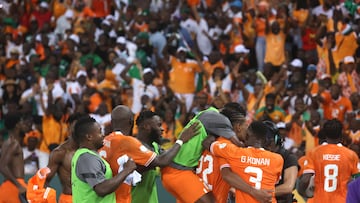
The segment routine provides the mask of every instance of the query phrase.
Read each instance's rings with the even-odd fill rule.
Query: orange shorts
[[[19,193],[18,189],[13,183],[8,180],[7,180],[3,182],[0,187],[0,203],[20,203],[19,197]],[[24,180],[25,179],[22,179],[18,178],[17,181],[26,188],[26,184]]]
[[[162,183],[165,189],[170,193],[179,201],[176,202],[191,203],[195,202],[210,191],[204,182],[195,174],[189,170],[180,170],[170,167],[166,167],[161,170],[162,179]]]
[[[72,203],[72,195],[62,194],[64,193],[62,193],[59,198],[59,203]]]

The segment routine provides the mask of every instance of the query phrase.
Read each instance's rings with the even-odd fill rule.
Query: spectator
[[[148,95],[151,100],[157,100],[160,96],[157,88],[152,84],[153,82],[155,72],[150,68],[145,68],[142,72],[142,76],[143,80],[142,80],[128,76],[127,73],[131,67],[132,64],[128,64],[126,68],[121,72],[121,77],[128,83],[126,84],[131,84],[133,87],[133,98],[132,111],[136,114],[140,112],[142,106],[141,105],[141,98],[144,94]],[[134,65],[135,63],[138,67],[142,67],[139,61],[135,61]]]
[[[35,8],[33,4],[31,4],[33,12],[32,13],[36,20],[38,25],[38,29],[41,30],[43,27],[45,23],[50,23],[52,14],[52,7],[49,7],[49,5],[47,2],[43,1],[39,3],[38,7]]]
[[[31,175],[35,174],[38,170],[47,166],[49,158],[49,155],[43,152],[36,148],[38,145],[41,138],[41,134],[36,129],[25,134],[24,140],[24,144],[27,146],[23,148],[24,166],[24,170],[25,174],[30,175]]]
[[[7,105],[9,103],[18,103],[20,99],[19,95],[18,94],[17,85],[16,81],[12,79],[8,79],[7,81],[6,79],[3,85],[4,91],[2,98],[3,112],[6,113],[8,112]]]
[[[266,41],[265,37],[266,33],[266,21],[269,16],[268,15],[269,10],[269,6],[268,2],[264,1],[260,1],[258,5],[259,9],[258,10],[259,12],[256,17],[255,20],[254,24],[257,35],[255,48],[257,61],[258,69],[258,70],[263,71],[264,69],[264,62],[266,50],[267,44],[266,46]]]
[[[257,111],[255,115],[256,120],[264,121],[267,120],[277,123],[282,121],[283,122],[285,118],[285,113],[283,109],[276,105],[276,95],[269,93],[271,94],[267,94],[265,98],[265,106],[261,108],[258,110]]]
[[[340,73],[339,78],[338,76],[337,82],[340,86],[342,89],[342,95],[346,97],[347,98],[349,98],[352,93],[359,92],[360,90],[360,79],[358,74],[355,69],[355,61],[353,57],[352,56],[348,56],[344,58],[344,63],[342,73]]]
[[[351,103],[349,99],[341,95],[341,91],[339,85],[335,84],[331,86],[330,91],[331,92],[324,92],[320,98],[320,102],[323,104],[324,114],[324,118],[329,120],[335,118],[339,119],[342,123],[345,119],[348,113],[352,112],[352,108]]]
[[[269,63],[273,65],[275,70],[280,68],[276,68],[283,64],[285,61],[285,41],[286,31],[284,27],[283,29],[285,30],[282,30],[278,21],[275,21],[270,24],[272,25],[266,25],[268,26],[266,34],[266,43],[265,60],[264,58],[265,63]],[[264,69],[265,73],[269,73],[273,70],[266,69],[268,70]]]
[[[185,99],[187,110],[189,110],[191,105],[193,101],[195,90],[195,78],[197,73],[201,71],[197,63],[188,59],[187,58],[187,54],[188,50],[183,47],[179,47],[176,54],[176,57],[172,56],[170,57],[169,86],[175,94],[175,95],[181,99]]]

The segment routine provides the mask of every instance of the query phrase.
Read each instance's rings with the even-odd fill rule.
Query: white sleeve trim
[[[312,169],[307,169],[303,171],[303,174],[307,174],[312,173],[314,174],[316,172]]]
[[[231,164],[224,164],[220,166],[220,170],[224,168],[231,168],[230,165]]]
[[[214,153],[213,151],[214,145],[218,143],[218,141],[213,142],[210,146],[210,151],[213,155]]]
[[[150,157],[148,161],[144,164],[145,167],[149,166],[155,158],[156,158],[157,154],[153,152],[152,156]]]

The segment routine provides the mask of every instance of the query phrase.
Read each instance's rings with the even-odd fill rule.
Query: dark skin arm
[[[19,183],[9,167],[13,158],[14,154],[18,153],[17,151],[20,147],[18,143],[13,142],[9,144],[3,144],[2,147],[2,152],[0,159],[0,168],[0,172],[6,179],[10,181],[19,189],[19,194],[24,193],[26,192],[26,188],[24,187]]]
[[[269,34],[271,30],[270,29],[270,24],[268,18],[269,14],[267,12],[265,17],[266,21],[266,25],[265,32],[267,34]]]
[[[325,32],[326,34],[326,28],[327,27],[323,26],[319,28],[317,32],[315,38],[317,44],[322,47],[324,45],[322,41],[321,40],[321,39],[324,34]]]
[[[46,184],[49,184],[52,178],[54,177],[58,170],[61,164],[61,160],[63,159],[64,155],[64,151],[60,151],[55,149],[55,150],[50,153],[49,161],[48,166],[49,170],[50,168],[50,172],[47,176],[46,180]]]
[[[299,194],[303,196],[303,197],[307,197],[306,193],[305,192],[310,182],[310,180],[313,174],[311,173],[307,173],[309,174],[303,174],[300,178],[298,189]]]
[[[185,102],[180,100],[179,98],[175,97],[175,98],[177,102],[180,107],[180,113],[181,113],[179,118],[177,119],[181,122],[180,123],[184,125],[184,124],[186,117],[187,113],[186,109],[186,105]]]
[[[285,168],[284,175],[284,183],[280,185],[278,185],[275,189],[275,195],[278,196],[289,194],[291,194],[294,188],[296,182],[298,170],[297,166],[293,166],[286,169]]]
[[[128,64],[124,70],[120,73],[120,75],[122,78],[123,79],[127,82],[125,83],[131,84],[131,79],[132,81],[131,77],[128,76],[127,73],[130,69],[132,65],[133,64]]]
[[[53,13],[53,11],[55,0],[51,0],[49,6],[49,12]]]
[[[117,175],[110,179],[108,179],[94,186],[94,188],[93,188],[97,195],[103,197],[113,192],[118,188],[120,184],[122,184],[126,177],[132,172],[136,169],[136,165],[134,161],[130,160],[124,164],[124,170],[117,174]]]
[[[174,146],[170,149],[156,157],[151,163],[149,166],[149,168],[155,167],[157,166],[164,167],[170,164],[173,159],[177,154],[181,147],[179,144],[174,144]],[[196,123],[193,124],[193,125],[186,129],[180,134],[179,139],[180,140],[181,140],[185,143],[190,140],[193,136],[197,135],[201,127],[198,122]]]
[[[332,47],[329,41],[328,46],[328,52],[330,69],[330,74],[333,75],[336,73],[336,66],[334,60],[332,51]]]
[[[46,115],[50,115],[54,112],[50,112],[52,111],[48,108],[53,104],[53,96],[52,91],[54,87],[54,84],[49,84],[48,87],[48,93],[47,91],[48,97],[48,101],[47,99],[48,103],[47,105],[48,107],[45,112],[46,112]]]
[[[237,79],[237,82],[239,90],[241,90],[242,93],[245,100],[245,101],[249,101],[248,100],[250,94],[249,92],[245,87],[240,77],[241,77],[240,75]]]
[[[249,185],[240,177],[236,174],[232,172],[230,168],[222,168],[221,171],[222,177],[230,186],[242,191],[251,195],[255,198],[260,202],[271,202],[272,198],[272,191],[264,190],[258,190],[254,188]]]
[[[126,74],[128,73],[128,72],[131,68],[133,64],[136,64],[139,68],[140,63],[137,61],[133,63],[129,63],[126,67],[120,74],[120,76],[127,82],[125,83],[131,84],[132,78]]]
[[[271,202],[272,195],[271,192],[273,191],[261,190],[257,190],[249,185],[241,178],[236,174],[232,172],[230,168],[224,168],[220,170],[223,178],[230,186],[242,191],[243,191],[251,195],[261,202]],[[213,142],[217,139],[213,136],[208,136],[202,143],[203,147],[208,150],[210,150],[210,147]]]

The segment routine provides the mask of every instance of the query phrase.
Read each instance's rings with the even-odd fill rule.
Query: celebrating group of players
[[[298,191],[303,197],[310,197],[307,202],[346,202],[347,197],[350,203],[356,201],[356,188],[347,193],[348,183],[357,172],[358,157],[354,152],[341,145],[342,124],[336,120],[326,121],[320,133],[325,136],[321,144],[299,160],[299,165],[296,157],[282,147],[282,139],[275,124],[268,121],[257,121],[247,124],[245,111],[237,103],[228,103],[221,111],[211,107],[195,116],[187,125],[173,146],[169,150],[163,151],[160,146],[162,132],[161,119],[156,113],[149,111],[142,111],[135,123],[133,114],[129,108],[121,105],[114,108],[111,114],[113,133],[104,137],[99,124],[90,116],[83,116],[74,120],[72,128],[72,135],[67,141],[52,152],[49,165],[51,173],[46,176],[48,181],[58,172],[63,186],[63,191],[58,202],[108,202],[143,202],[158,203],[156,184],[157,168],[160,167],[162,185],[181,203],[208,203],[214,202],[225,203],[229,201],[229,194],[235,194],[235,202],[293,202],[293,192],[298,175],[300,175]],[[138,128],[137,138],[132,136],[134,122]]]

